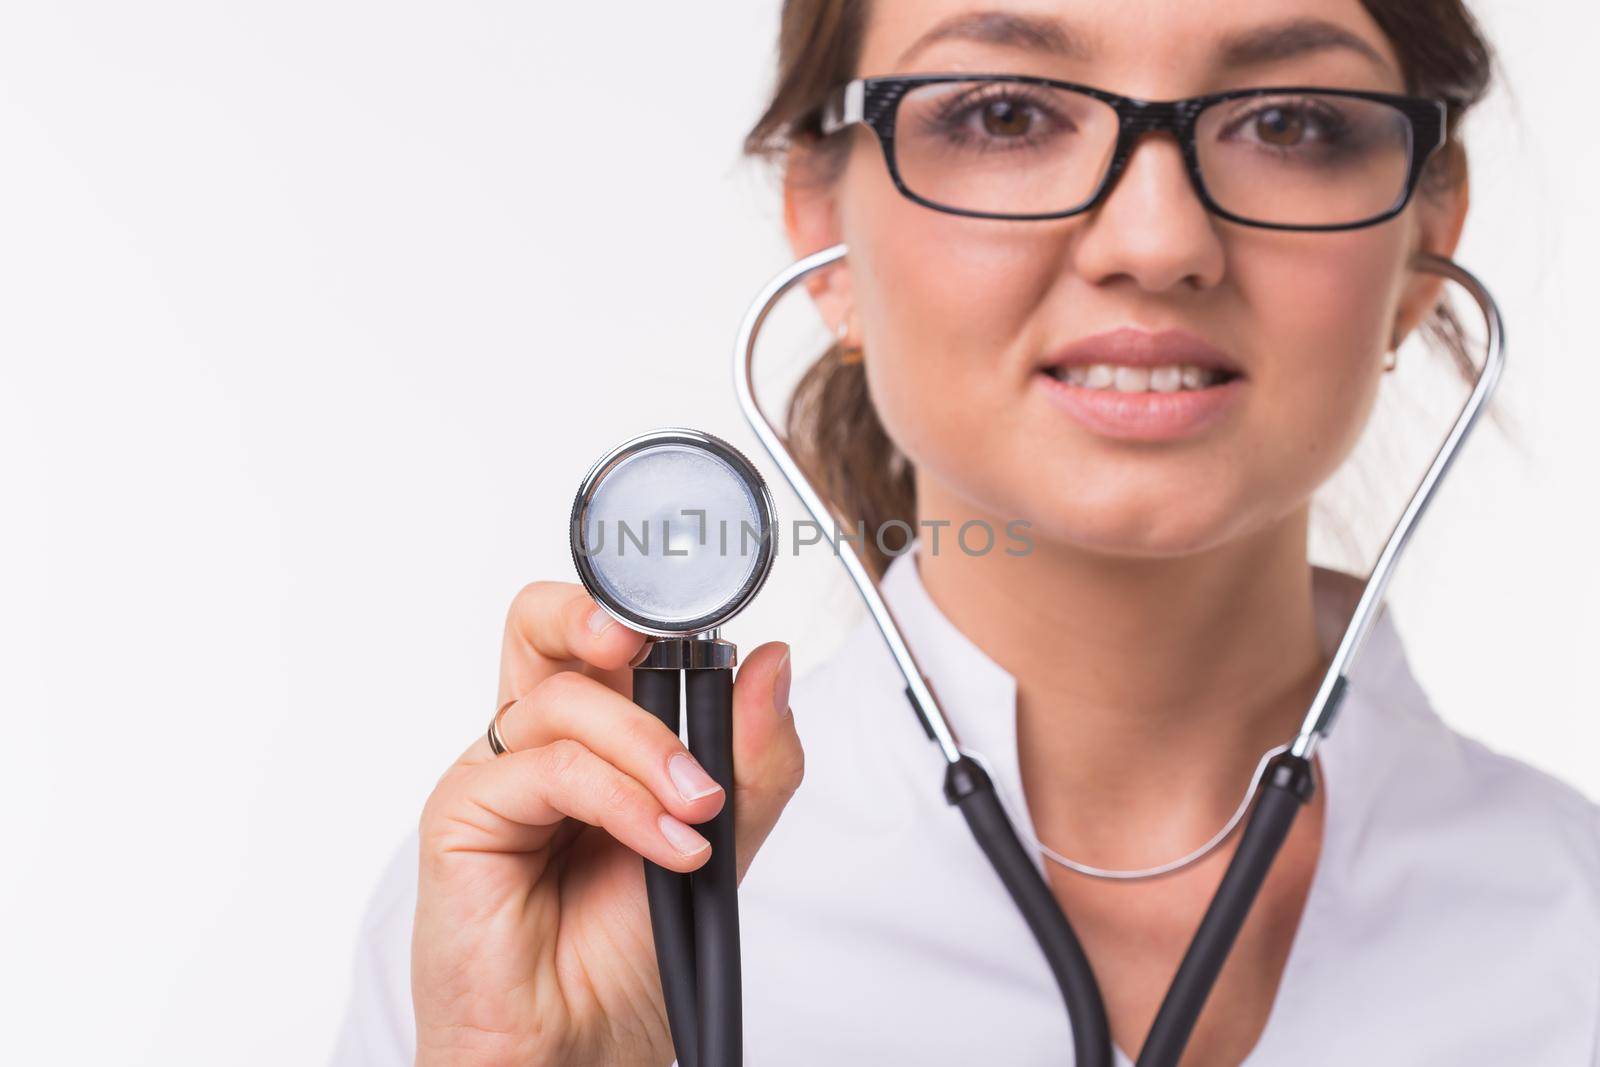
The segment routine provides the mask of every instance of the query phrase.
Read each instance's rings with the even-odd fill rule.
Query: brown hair
[[[867,566],[880,577],[892,555],[881,550],[873,534],[891,523],[916,528],[914,471],[888,436],[872,405],[861,363],[846,360],[837,342],[807,369],[792,394],[786,414],[786,431],[797,459],[834,511],[854,530],[864,523],[868,535],[858,542]],[[796,168],[790,179],[826,184],[836,178],[844,162],[845,138],[823,139],[820,129],[821,109],[830,90],[856,75],[868,13],[868,0],[783,0],[776,83],[767,108],[745,137],[745,154]],[[1491,48],[1462,0],[1362,0],[1362,5],[1390,40],[1400,59],[1408,93],[1443,99],[1447,105],[1447,144],[1431,159],[1420,190],[1425,196],[1453,188],[1466,177],[1466,153],[1457,136],[1462,117],[1487,93],[1494,63]],[[1424,339],[1445,351],[1465,376],[1476,374],[1465,331],[1449,307],[1441,303],[1422,327]]]

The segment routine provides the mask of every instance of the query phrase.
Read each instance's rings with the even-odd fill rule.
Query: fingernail
[[[709,846],[709,842],[691,827],[665,811],[658,818],[658,825],[663,836],[673,848],[681,854],[687,856],[696,854]]]
[[[721,787],[709,775],[691,756],[680,752],[669,760],[669,776],[682,797],[687,801],[694,801],[719,791]]]
[[[615,618],[598,606],[589,617],[587,623],[590,633],[598,636],[616,622]]]
[[[780,718],[790,714],[789,699],[791,684],[791,674],[790,653],[787,647],[775,676],[773,700],[775,711]]]

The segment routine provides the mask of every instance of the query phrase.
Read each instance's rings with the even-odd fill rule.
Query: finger
[[[788,645],[774,641],[757,648],[744,662],[735,680],[733,704],[733,735],[735,782],[735,829],[741,878],[803,778],[804,754],[788,702],[792,673]]]
[[[724,792],[685,747],[674,732],[652,714],[593,678],[569,671],[549,676],[510,707],[501,719],[501,736],[512,751],[542,746],[569,737],[648,788],[665,808],[685,822],[698,823],[711,818],[724,806]]]
[[[571,738],[465,767],[442,783],[428,802],[422,823],[423,845],[437,855],[458,852],[526,853],[546,848],[568,817],[603,829],[620,843],[662,866],[679,872],[698,868],[709,854],[709,844],[697,831],[665,811],[649,789]]]
[[[609,674],[608,681],[615,683],[646,640],[644,635],[625,626],[600,608],[580,584],[567,582],[539,581],[525,586],[514,599],[508,611],[503,640],[498,704],[523,695],[544,679],[560,671],[590,668]]]

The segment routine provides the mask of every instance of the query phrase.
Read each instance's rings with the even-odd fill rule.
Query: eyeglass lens
[[[1056,214],[1079,208],[1091,199],[1109,168],[1118,137],[1119,117],[1111,104],[1074,90],[1015,82],[953,81],[914,86],[901,100],[895,123],[894,151],[897,168],[906,187],[922,199],[961,211],[1020,216]],[[1339,95],[1299,92],[1228,99],[1212,104],[1199,115],[1194,131],[1198,164],[1205,190],[1221,209],[1251,221],[1290,226],[1349,225],[1388,213],[1404,194],[1411,167],[1412,127],[1405,113],[1383,102]]]

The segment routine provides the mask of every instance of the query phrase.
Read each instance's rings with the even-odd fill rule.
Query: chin
[[[1113,489],[1054,500],[1048,508],[1040,510],[1039,502],[1016,512],[1031,523],[1030,533],[1036,545],[1130,559],[1175,559],[1208,551],[1242,535],[1241,515],[1247,510],[1219,497],[1174,492],[1142,493]]]

